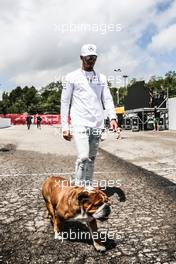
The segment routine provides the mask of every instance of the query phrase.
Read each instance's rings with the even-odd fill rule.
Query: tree
[[[21,87],[19,86],[17,87],[11,91],[9,95],[9,99],[11,104],[15,103],[17,100],[21,100],[23,97],[23,91]]]
[[[0,101],[0,113],[6,114],[9,113],[22,113],[27,112],[31,114],[41,113],[60,114],[60,108],[61,94],[63,86],[61,81],[56,82],[52,82],[42,88],[38,91],[34,86],[30,87],[26,86],[23,88],[18,86],[10,92],[3,92],[2,97],[2,101]],[[151,99],[150,103],[150,107],[155,106],[158,99],[166,99],[168,94],[170,98],[176,96],[176,71],[168,71],[164,77],[160,77],[152,76],[149,81],[145,84],[147,89],[149,89]],[[108,86],[112,95],[115,106],[120,106],[124,105],[124,99],[127,94],[127,88],[123,87],[113,87],[109,81]],[[127,87],[129,88],[137,81],[134,77],[130,82]]]
[[[25,103],[27,112],[31,113],[30,112],[31,110],[31,106],[35,106],[33,105],[37,106],[37,103],[38,105],[40,98],[39,100],[38,93],[37,89],[33,86],[29,88],[30,87],[26,86],[23,89],[22,95],[23,97],[23,102]]]
[[[154,107],[156,105],[157,99],[158,101],[161,97],[163,101],[165,99],[168,97],[172,97],[176,96],[176,72],[174,71],[168,71],[170,72],[166,73],[164,78],[162,77],[160,77],[152,76],[150,79],[145,85],[149,90],[150,96],[150,107]]]
[[[40,92],[41,96],[41,106],[43,107],[43,111],[45,112],[52,113],[60,113],[60,104],[62,88],[62,84],[59,80],[58,82],[53,82],[48,85],[47,86],[42,88]]]
[[[163,85],[168,94],[169,97],[173,97],[176,96],[176,72],[174,71],[169,71],[169,72],[165,74],[164,82]]]
[[[108,86],[110,90],[113,100],[115,107],[119,106],[123,106],[124,104],[124,99],[127,94],[127,88],[123,87],[118,87],[120,88],[115,87],[114,88],[110,82],[108,82]]]
[[[10,106],[9,112],[12,113],[17,113],[21,114],[25,112],[26,108],[25,103],[21,100],[17,100],[15,103]]]
[[[165,95],[163,89],[163,78],[161,77],[152,76],[148,82],[148,83],[145,84],[145,86],[149,91],[150,97],[150,101],[149,103],[150,107],[155,107],[153,106],[157,105],[157,102],[161,94],[162,94],[163,98],[164,101],[164,97]]]
[[[8,113],[9,113],[10,106],[10,102],[8,92],[3,92],[2,95],[1,110],[0,114],[1,113],[5,114],[4,115]]]

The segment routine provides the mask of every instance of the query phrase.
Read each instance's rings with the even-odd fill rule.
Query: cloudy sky
[[[79,55],[81,46],[86,43],[93,43],[97,45],[99,54],[96,69],[110,76],[115,74],[114,69],[119,67],[122,71],[122,74],[127,74],[130,78],[147,79],[152,75],[163,76],[168,70],[175,70],[176,60],[176,0],[125,0],[121,1],[113,0],[73,0],[0,0],[0,91],[9,90],[19,85],[34,85],[38,88],[47,84],[52,81],[56,81],[62,78],[67,73],[80,67]]]

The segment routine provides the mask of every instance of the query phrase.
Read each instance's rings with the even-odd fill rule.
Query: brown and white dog
[[[59,234],[61,231],[63,223],[67,220],[74,220],[78,221],[85,222],[88,226],[92,235],[94,246],[98,251],[105,251],[106,249],[103,245],[99,238],[93,238],[93,233],[97,231],[97,224],[96,219],[107,219],[111,211],[111,210],[107,195],[102,191],[98,188],[91,188],[87,189],[81,186],[72,186],[69,181],[64,178],[60,177],[50,176],[44,183],[42,187],[42,194],[46,203],[47,208],[52,218],[55,236],[55,239],[61,239],[61,236]]]

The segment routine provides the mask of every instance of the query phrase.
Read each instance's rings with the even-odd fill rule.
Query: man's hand
[[[70,135],[70,130],[66,130],[68,131],[63,131],[63,138],[68,141],[71,141],[72,137],[71,133]]]
[[[111,120],[110,123],[110,128],[114,130],[115,132],[117,129],[118,125],[116,121],[117,120]]]

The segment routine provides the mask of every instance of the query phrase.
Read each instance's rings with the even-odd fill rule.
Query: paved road
[[[44,125],[46,126],[42,126],[42,129],[38,129],[37,130],[36,125],[31,125],[30,131],[29,129],[28,131],[26,125],[16,125],[18,126],[14,126],[4,129],[0,129],[0,147],[4,144],[13,143],[16,145],[16,148],[22,150],[26,150],[37,151],[41,153],[53,153],[67,155],[75,155],[74,145],[73,142],[67,142],[63,140],[62,141],[61,133],[61,129],[60,127],[50,126]]]
[[[105,241],[105,245],[109,248],[105,254],[97,253],[94,249],[90,240],[72,240],[71,238],[62,242],[54,240],[52,228],[50,220],[47,216],[45,205],[41,195],[41,184],[48,175],[63,175],[68,178],[73,171],[75,156],[69,155],[45,153],[31,151],[21,150],[17,148],[8,152],[0,152],[0,184],[1,188],[0,197],[0,231],[1,235],[0,254],[0,263],[6,264],[45,263],[114,263],[126,264],[133,263],[153,263],[157,264],[162,263],[168,263],[172,264],[176,263],[176,208],[175,185],[169,181],[120,160],[100,150],[97,158],[95,178],[105,180],[114,179],[120,184],[125,193],[127,198],[126,202],[119,202],[118,196],[115,194],[110,197],[112,204],[112,213],[108,221],[103,223],[99,222],[98,225],[101,232],[108,231]],[[65,226],[65,230],[76,230],[78,233],[83,230],[88,230],[82,225],[73,223]],[[42,130],[42,136],[38,137],[42,145],[42,137],[46,141],[50,129]],[[57,148],[52,146],[52,140],[49,148],[57,150]],[[40,131],[33,132],[27,136],[34,135]],[[20,135],[23,140],[25,129]],[[8,143],[12,143],[11,139]]]
[[[176,183],[176,131],[154,131],[134,132],[130,131],[122,131],[122,140],[116,140],[117,136],[113,133],[106,133],[106,140],[101,143],[101,148],[137,166],[141,167],[145,169],[153,172],[175,183]]]

